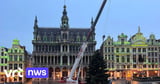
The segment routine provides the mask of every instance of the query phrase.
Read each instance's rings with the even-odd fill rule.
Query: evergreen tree
[[[87,72],[86,82],[88,82],[85,84],[108,84],[109,81],[108,80],[109,75],[104,73],[108,72],[106,71],[108,70],[104,70],[107,68],[106,63],[103,59],[103,57],[98,50],[97,50],[93,56],[92,55],[92,60],[90,61],[89,68]]]

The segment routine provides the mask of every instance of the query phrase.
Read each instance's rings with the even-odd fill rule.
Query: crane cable
[[[103,21],[103,26],[105,29],[101,29],[104,30],[103,33],[103,35],[106,35],[106,27],[107,29],[108,28],[108,24],[109,16],[110,12],[111,0],[108,0],[108,4],[106,8],[107,8],[106,11],[106,13],[104,17],[106,21]]]
[[[78,72],[76,81],[78,82],[80,73],[81,71],[83,61],[83,57],[80,61],[80,64],[78,65],[80,65],[78,69]],[[111,0],[108,0],[109,4],[108,2],[107,13],[107,14],[106,18],[110,17],[109,16],[110,9],[111,1]],[[107,19],[107,20],[108,20],[109,19]],[[105,21],[104,20],[104,22],[105,22]],[[105,32],[105,31],[104,30],[104,32]],[[83,69],[82,68],[82,70],[83,70]]]
[[[80,72],[82,67],[83,59],[83,58],[80,60],[80,64],[78,65],[80,65],[78,69],[77,79],[76,79],[78,82]],[[107,15],[106,18],[110,17],[109,16],[110,9],[111,1],[112,0],[108,0]],[[103,32],[105,32],[104,30]],[[108,20],[108,19],[107,18],[107,20]],[[104,20],[104,22],[105,22],[105,21]]]

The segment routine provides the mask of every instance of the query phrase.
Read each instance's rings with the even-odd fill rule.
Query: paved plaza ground
[[[37,81],[36,79],[36,81],[32,81],[32,83],[33,84],[66,84],[64,83],[60,83],[56,81],[50,80],[46,81],[46,80]],[[126,80],[115,80],[111,82],[113,83],[111,84],[127,84]],[[31,84],[31,83],[27,83],[30,84]]]

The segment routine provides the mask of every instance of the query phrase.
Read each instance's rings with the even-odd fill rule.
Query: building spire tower
[[[140,33],[140,26],[138,26],[138,33]]]
[[[68,24],[69,20],[67,15],[66,6],[67,5],[64,5],[63,16],[62,14],[61,21],[61,28],[64,29],[68,29],[69,27],[69,22]]]
[[[34,40],[38,39],[37,38],[38,30],[38,23],[37,16],[35,16],[34,25],[34,33],[33,31],[34,36]]]
[[[37,16],[35,16],[34,27],[34,28],[38,28],[38,23]]]

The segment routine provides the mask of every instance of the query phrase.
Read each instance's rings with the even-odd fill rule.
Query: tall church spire
[[[37,16],[35,16],[34,25],[34,33],[33,31],[34,36],[34,40],[38,39],[37,38],[38,30],[38,23]]]
[[[64,29],[68,29],[69,27],[68,21],[69,21],[67,14],[66,7],[66,5],[64,5],[63,16],[61,18],[61,28]]]
[[[38,28],[38,23],[37,16],[35,16],[34,27],[34,29]]]

